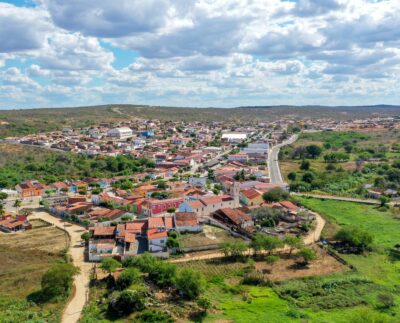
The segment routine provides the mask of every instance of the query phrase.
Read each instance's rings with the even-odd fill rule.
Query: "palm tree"
[[[16,213],[18,216],[18,211],[22,204],[22,201],[20,199],[16,199],[13,205],[13,207],[17,208],[16,209]]]

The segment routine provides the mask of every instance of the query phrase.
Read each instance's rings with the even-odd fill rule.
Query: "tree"
[[[163,261],[159,261],[157,265],[151,269],[149,273],[149,277],[154,283],[160,287],[170,287],[174,285],[176,278],[176,270],[177,268],[175,264],[169,263]]]
[[[288,175],[288,179],[292,181],[295,181],[297,176],[298,175],[294,172],[290,172]]]
[[[283,240],[284,244],[288,245],[289,247],[289,255],[291,255],[294,249],[298,249],[302,247],[303,247],[303,242],[301,238],[293,235],[285,235],[284,239]]]
[[[2,204],[0,204],[0,216],[3,216],[5,213],[4,205]]]
[[[226,257],[238,258],[243,257],[245,252],[248,248],[247,244],[241,241],[234,241],[232,242],[228,242],[221,244],[221,248],[223,252]]]
[[[275,263],[279,260],[279,256],[275,255],[268,255],[265,259],[266,263],[270,265],[272,267],[274,263]]]
[[[125,290],[117,297],[116,301],[111,303],[112,308],[118,312],[125,315],[132,313],[134,311],[139,311],[145,308],[145,298],[142,292],[135,290]]]
[[[178,248],[180,247],[180,244],[178,239],[172,237],[168,237],[167,239],[166,246],[171,249]]]
[[[314,144],[306,146],[306,150],[309,156],[313,159],[314,159],[319,156],[322,152],[322,148],[320,146]]]
[[[311,172],[307,172],[303,174],[302,179],[303,181],[308,183],[312,183],[315,178],[315,175]]]
[[[81,234],[81,239],[87,241],[85,242],[89,241],[92,236],[91,232],[85,232]]]
[[[259,207],[261,208],[254,209],[251,213],[252,216],[256,223],[261,225],[263,227],[274,227],[278,224],[279,218],[279,217],[282,213],[282,210],[272,208],[268,207]]]
[[[19,214],[18,211],[22,204],[22,201],[20,199],[16,199],[14,202],[13,207],[14,207],[16,208],[16,212],[17,216]]]
[[[300,165],[300,169],[303,170],[309,170],[310,168],[310,162],[307,160],[303,159]]]
[[[304,247],[302,248],[301,248],[297,255],[298,257],[302,258],[302,264],[307,265],[313,260],[316,259],[317,255],[315,251],[313,249]]]
[[[209,308],[211,308],[212,303],[211,302],[208,298],[204,297],[202,297],[197,300],[197,304],[203,311],[203,313],[206,313]]]
[[[168,185],[167,184],[165,181],[159,181],[157,182],[157,186],[159,189],[163,189],[163,190],[167,189]]]
[[[55,297],[61,296],[63,297],[67,295],[72,286],[73,277],[78,271],[78,269],[72,265],[68,263],[57,263],[48,269],[46,273],[43,276],[41,281],[42,293],[51,299]]]
[[[355,247],[359,248],[362,252],[370,248],[373,242],[373,237],[370,233],[359,228],[354,226],[346,226],[340,230],[335,236],[335,239],[348,244]]]
[[[124,270],[118,278],[116,282],[117,287],[121,290],[123,290],[127,288],[132,285],[135,281],[137,281],[140,276],[140,271],[136,268],[126,268],[128,269]]]
[[[198,297],[204,288],[205,284],[203,277],[200,273],[189,268],[184,268],[186,269],[181,270],[178,275],[176,281],[176,287],[181,296],[187,299],[194,299]]]
[[[282,240],[275,236],[272,236],[266,235],[263,242],[264,246],[264,249],[269,252],[267,253],[270,255],[277,249],[283,246],[283,244]]]
[[[263,195],[263,199],[268,203],[277,202],[287,199],[289,195],[287,192],[278,187],[274,188],[273,188],[267,192],[266,191]]]
[[[117,269],[121,266],[120,262],[112,258],[104,258],[101,263],[100,268],[105,271],[110,275]]]
[[[4,192],[0,192],[0,202],[4,201],[3,200],[7,199],[8,195],[8,194]]]
[[[387,204],[388,203],[390,202],[390,198],[389,198],[385,196],[381,195],[379,198],[380,204],[381,207],[385,207]]]
[[[169,207],[167,210],[168,213],[174,213],[176,210],[176,208],[174,207]]]

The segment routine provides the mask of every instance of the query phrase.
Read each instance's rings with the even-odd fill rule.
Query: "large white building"
[[[241,142],[247,139],[247,133],[236,133],[232,132],[230,133],[224,133],[222,134],[222,138],[223,140],[227,140],[229,142]]]
[[[115,128],[111,129],[107,132],[107,136],[110,137],[115,137],[121,139],[128,138],[133,136],[133,132],[130,128],[126,127],[118,127],[120,128]]]

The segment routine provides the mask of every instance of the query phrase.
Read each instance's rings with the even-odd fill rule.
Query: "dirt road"
[[[70,247],[69,251],[74,265],[80,269],[80,273],[74,277],[74,282],[75,292],[70,301],[67,305],[63,313],[62,319],[62,323],[74,323],[78,322],[87,299],[89,291],[90,272],[92,267],[92,264],[84,262],[84,250],[82,246],[80,246],[81,239],[81,235],[85,230],[80,226],[62,222],[59,218],[54,217],[46,212],[35,212],[28,218],[32,219],[37,218],[42,219],[66,231],[70,237]]]

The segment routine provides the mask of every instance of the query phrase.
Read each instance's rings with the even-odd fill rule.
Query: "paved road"
[[[40,218],[66,231],[70,237],[70,247],[69,251],[74,265],[80,269],[80,273],[74,277],[74,288],[75,286],[74,294],[64,310],[62,318],[62,323],[74,323],[78,322],[88,297],[89,289],[90,274],[92,266],[93,265],[84,261],[84,248],[80,245],[81,239],[81,235],[85,230],[80,226],[62,222],[59,218],[54,217],[46,212],[34,212],[29,218]]]
[[[273,146],[270,151],[268,158],[268,162],[269,172],[272,185],[273,184],[285,184],[284,180],[283,180],[279,166],[278,156],[279,154],[280,148],[286,145],[289,145],[296,141],[298,137],[298,135],[293,135],[292,137],[285,141],[280,144]]]

